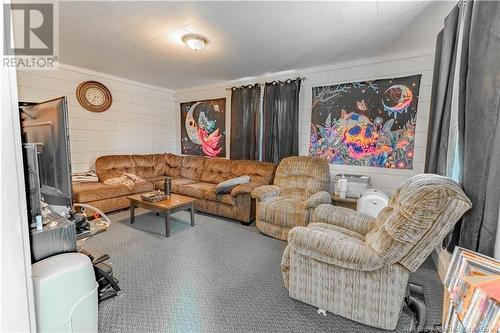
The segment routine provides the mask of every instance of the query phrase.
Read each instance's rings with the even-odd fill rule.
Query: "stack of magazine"
[[[449,299],[449,306],[445,321],[443,324],[445,332],[498,332],[500,325],[500,262],[492,258],[460,247],[456,247],[452,257],[448,271],[445,280],[445,286],[447,290]]]

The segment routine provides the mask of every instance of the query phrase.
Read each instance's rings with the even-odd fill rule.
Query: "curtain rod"
[[[291,81],[299,79],[302,81],[306,79],[305,77],[299,77],[292,79],[280,80],[276,80],[268,82],[258,82],[244,85],[229,87],[231,88],[225,88],[225,90],[230,90],[237,89],[242,87],[246,87],[256,85],[264,86],[267,83],[272,83],[274,84],[278,82],[284,82]]]

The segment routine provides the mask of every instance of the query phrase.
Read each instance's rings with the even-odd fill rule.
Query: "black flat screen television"
[[[69,126],[66,97],[62,97],[42,103],[29,103],[21,102],[19,106],[21,123],[22,137],[23,143],[36,145],[38,161],[39,184],[42,198],[47,204],[57,206],[72,206],[71,165],[70,147],[69,136]],[[29,164],[29,159],[24,158],[25,170],[33,169]],[[36,203],[30,204],[29,192],[28,194],[28,203],[31,207],[36,206]],[[26,184],[27,191],[35,185],[32,184]]]

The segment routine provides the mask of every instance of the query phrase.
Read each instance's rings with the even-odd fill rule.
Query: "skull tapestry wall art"
[[[329,162],[334,164],[407,169],[413,169],[416,116],[421,75],[415,75],[406,77],[323,86],[312,88],[312,112],[309,155],[327,158]]]
[[[226,157],[225,138],[225,112],[226,98],[215,99],[189,102],[180,104],[181,114],[181,144],[182,154],[193,155],[198,155],[214,157]]]

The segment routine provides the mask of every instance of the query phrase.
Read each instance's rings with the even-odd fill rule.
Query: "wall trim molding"
[[[175,91],[170,89],[141,82],[106,73],[93,70],[85,68],[67,64],[59,63],[59,68],[62,69],[90,75],[93,76],[99,76],[107,79],[124,83],[138,86],[149,89],[155,90],[172,94],[175,94]]]
[[[197,86],[190,88],[180,89],[175,91],[176,95],[200,90],[220,88],[227,88],[234,85],[239,85],[268,80],[282,79],[296,77],[294,76],[306,75],[305,81],[307,84],[307,74],[334,70],[351,67],[376,64],[385,62],[424,56],[433,55],[435,51],[435,47],[430,47],[385,55],[363,58],[354,60],[303,68],[301,69],[270,73],[249,78],[243,78],[205,85]]]
[[[230,110],[231,109],[227,110],[229,105],[230,108],[230,93],[229,92],[225,95],[217,94],[212,95],[214,96],[213,98],[211,94],[211,96],[206,98],[197,98],[193,99],[192,97],[183,97],[179,99],[178,98],[176,94],[174,97],[174,103],[179,104],[179,108],[181,103],[186,103],[191,102],[195,100],[197,101],[201,100],[205,100],[218,99],[225,98],[226,100],[226,113],[230,112]]]
[[[59,63],[59,68],[66,70],[102,77],[111,80],[117,81],[163,92],[169,93],[173,95],[187,93],[194,91],[217,88],[226,88],[234,85],[238,85],[252,83],[256,81],[260,81],[290,78],[291,77],[339,69],[357,66],[368,65],[409,58],[430,55],[434,54],[435,48],[430,46],[429,48],[424,48],[390,54],[334,63],[309,67],[293,70],[289,70],[264,74],[249,78],[242,78],[210,84],[175,90],[125,78],[118,76],[73,65],[63,63]]]

